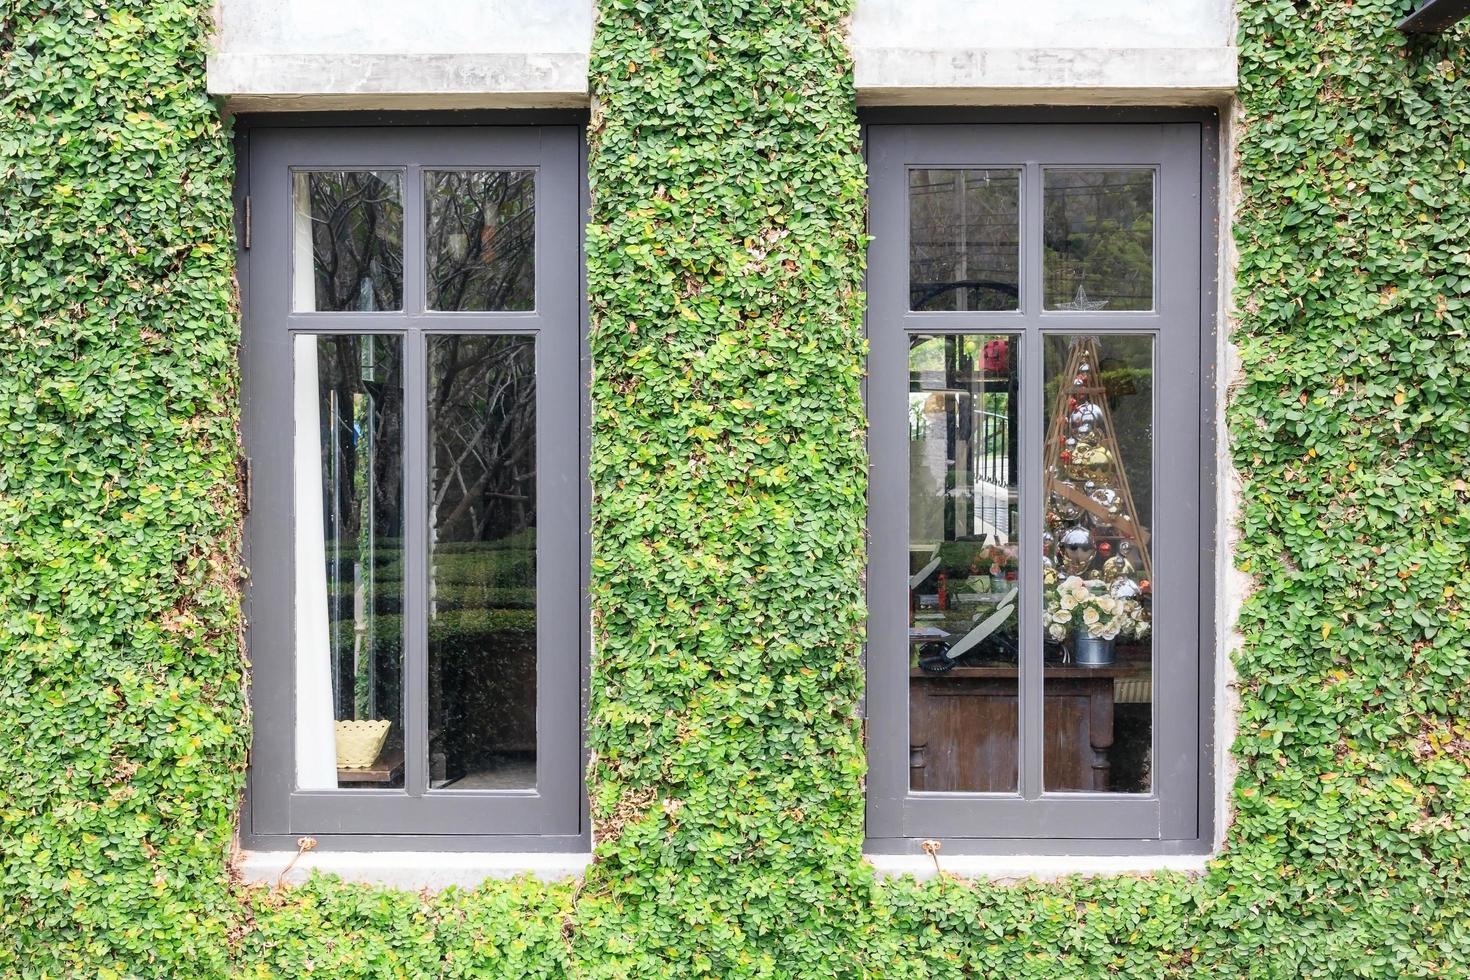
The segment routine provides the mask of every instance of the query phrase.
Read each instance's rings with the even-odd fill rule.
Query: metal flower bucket
[[[1079,628],[1074,631],[1073,640],[1073,650],[1074,662],[1080,666],[1106,666],[1114,663],[1114,640],[1089,636],[1085,628]]]

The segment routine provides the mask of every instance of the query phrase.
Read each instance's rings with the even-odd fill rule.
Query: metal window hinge
[[[243,211],[243,248],[248,250],[251,246],[252,228],[252,198],[248,195],[244,198]]]

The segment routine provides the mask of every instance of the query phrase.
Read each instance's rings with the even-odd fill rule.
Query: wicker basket
[[[376,761],[386,740],[391,724],[390,719],[358,720],[335,721],[337,767],[347,769],[365,769],[371,767]]]

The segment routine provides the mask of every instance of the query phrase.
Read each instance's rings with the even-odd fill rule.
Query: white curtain
[[[317,337],[297,336],[294,342],[294,445],[295,579],[296,751],[298,788],[308,790],[337,789],[335,731],[331,673],[321,471],[322,467]]]

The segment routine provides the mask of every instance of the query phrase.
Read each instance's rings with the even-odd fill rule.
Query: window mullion
[[[429,511],[427,354],[425,335],[412,327],[405,338],[405,381],[404,448],[405,452],[404,529],[404,650],[405,788],[410,796],[422,796],[428,789],[428,669],[427,664]],[[405,174],[403,277],[405,312],[414,318],[424,310],[424,207],[421,168],[408,167]]]
[[[1026,800],[1040,799],[1043,785],[1044,709],[1044,626],[1042,621],[1043,589],[1041,558],[1045,503],[1042,499],[1044,406],[1042,337],[1032,326],[1019,338],[1020,356],[1019,493],[1021,605],[1019,612],[1020,734],[1020,790]],[[1042,296],[1042,194],[1040,166],[1033,162],[1026,165],[1023,175],[1021,218],[1022,268],[1021,280],[1022,307],[1030,321],[1040,309]]]
[[[403,269],[404,312],[415,316],[423,314],[426,304],[426,280],[425,211],[422,168],[408,167],[405,174],[404,199]]]
[[[1019,430],[1020,452],[1019,494],[1021,602],[1019,612],[1020,663],[1020,785],[1023,798],[1039,799],[1042,787],[1044,626],[1041,617],[1043,592],[1041,548],[1044,503],[1041,498],[1042,474],[1042,348],[1040,335],[1030,331],[1020,338],[1021,410]]]
[[[428,777],[427,674],[428,583],[427,576],[428,530],[427,372],[424,334],[411,329],[405,338],[405,439],[404,537],[403,548],[405,590],[403,606],[404,650],[405,787],[410,796],[421,796],[426,791]]]

